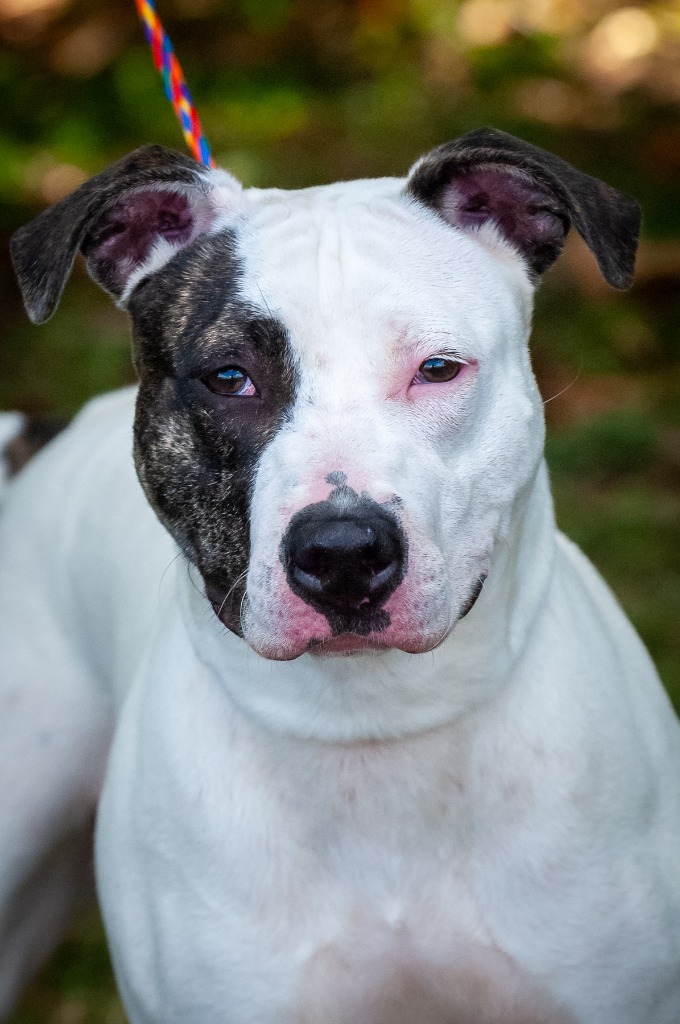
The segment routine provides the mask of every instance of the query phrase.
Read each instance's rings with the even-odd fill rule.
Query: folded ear
[[[491,222],[524,259],[532,276],[537,277],[551,265],[560,253],[570,226],[574,226],[592,251],[607,282],[616,288],[626,288],[632,283],[635,256],[640,225],[640,208],[632,198],[579,171],[558,157],[501,131],[485,128],[471,132],[435,149],[420,159],[409,172],[406,189],[409,194],[437,211],[447,222],[464,229],[472,229]]]
[[[79,249],[84,254],[90,275],[122,305],[140,279],[167,263],[176,252],[190,244],[199,235],[210,230],[231,208],[237,208],[240,184],[225,172],[209,172],[190,157],[159,146],[138,149],[90,180],[16,232],[11,241],[12,259],[30,319],[37,324],[49,318],[55,311]]]

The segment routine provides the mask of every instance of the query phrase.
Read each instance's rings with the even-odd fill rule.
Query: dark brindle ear
[[[632,283],[635,255],[640,225],[640,208],[632,198],[579,171],[558,157],[501,131],[486,127],[469,133],[428,153],[413,166],[407,181],[407,192],[440,213],[449,223],[464,228],[474,228],[492,222],[524,258],[532,275],[536,278],[551,265],[560,253],[570,226],[574,226],[592,251],[607,282],[616,288],[626,288]]]
[[[157,270],[177,252],[203,233],[226,208],[224,191],[238,193],[239,184],[225,173],[221,181],[220,198],[215,202],[213,185],[208,184],[205,169],[191,158],[159,146],[148,146],[137,150],[85,183],[73,193],[45,211],[30,223],[16,232],[11,241],[12,258],[28,314],[33,322],[43,322],[55,312],[78,250],[84,254],[90,275],[119,301],[128,298],[126,290],[133,274],[153,256],[153,269]]]

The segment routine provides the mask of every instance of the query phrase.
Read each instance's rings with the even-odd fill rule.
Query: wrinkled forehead
[[[357,348],[370,358],[375,351],[384,354],[386,344],[400,345],[406,340],[445,338],[470,356],[481,357],[506,337],[522,336],[528,327],[532,289],[519,257],[489,231],[485,245],[443,222],[440,218],[403,194],[403,182],[397,178],[344,183],[294,192],[252,190],[248,193],[250,211],[239,237],[243,268],[240,289],[246,301],[283,321],[298,351],[309,356]]]

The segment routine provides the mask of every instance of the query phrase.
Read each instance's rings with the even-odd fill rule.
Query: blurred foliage
[[[87,919],[79,924],[42,972],[38,981],[30,988],[17,1011],[12,1016],[10,1024],[125,1024],[126,1019],[115,989],[105,937],[98,916],[93,912]]]
[[[610,0],[158,0],[160,13],[181,60],[215,155],[248,185],[298,187],[341,178],[403,173],[420,153],[470,128],[490,123],[543,146],[640,199],[645,215],[636,286],[623,296],[606,289],[584,244],[573,238],[538,295],[532,351],[550,428],[549,452],[560,524],[584,547],[611,582],[650,648],[673,698],[680,704],[680,492],[680,206],[677,189],[680,161],[680,7],[677,2],[626,4]],[[0,0],[0,283],[4,328],[0,354],[0,406],[40,413],[72,413],[90,394],[132,380],[126,320],[77,268],[56,318],[38,330],[27,323],[9,265],[7,239],[15,228],[125,152],[149,141],[184,148],[129,0]],[[100,933],[91,921],[68,943],[29,994],[13,1024],[117,1024],[124,1019],[113,995]]]

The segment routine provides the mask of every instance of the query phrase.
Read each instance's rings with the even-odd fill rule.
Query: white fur
[[[106,768],[97,835],[98,885],[116,972],[131,1024],[500,1024],[676,1024],[680,1016],[680,730],[647,655],[614,599],[585,558],[555,530],[542,447],[544,421],[526,350],[532,292],[523,266],[491,232],[470,239],[399,196],[402,183],[387,179],[287,194],[272,190],[243,194],[244,296],[285,320],[298,360],[301,384],[290,420],[266,448],[255,479],[245,643],[222,629],[191,572],[146,505],[129,457],[133,393],[99,398],[14,483],[0,526],[0,678],[3,690],[0,821],[0,989],[7,1006],[34,963],[36,936],[46,949],[59,933],[75,896],[50,903],[38,889],[77,858],[69,838],[83,835]],[[293,512],[329,492],[326,475],[337,470],[379,502],[399,495],[409,538],[409,574],[393,598],[393,640],[406,648],[338,658],[314,658],[299,646],[319,624],[286,591],[275,552]],[[410,393],[412,369],[446,345],[476,367],[457,388]],[[471,586],[482,571],[490,575],[470,615],[455,624]]]
[[[311,611],[288,591],[277,549],[290,514],[333,489],[324,479],[330,472],[343,471],[350,487],[383,502],[396,494],[403,503],[404,524],[409,538],[409,575],[386,607],[393,620],[384,640],[409,651],[429,650],[448,634],[477,579],[486,572],[499,537],[507,532],[514,500],[536,473],[542,454],[542,405],[530,369],[526,347],[532,293],[519,259],[510,264],[489,254],[480,244],[403,200],[398,180],[376,183],[348,183],[303,193],[268,193],[265,209],[258,204],[242,236],[241,249],[247,265],[241,290],[251,304],[281,319],[293,340],[301,380],[290,421],[269,446],[258,471],[253,502],[253,534],[244,635],[253,648],[270,657],[293,657],[304,651]],[[441,388],[407,387],[423,359],[451,349],[468,362],[478,364],[477,372]],[[318,615],[315,629],[323,641],[330,628]]]

